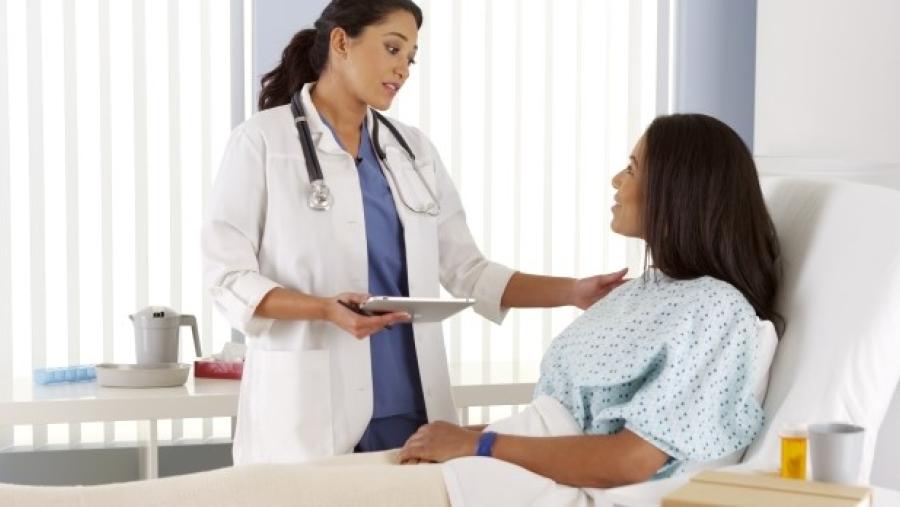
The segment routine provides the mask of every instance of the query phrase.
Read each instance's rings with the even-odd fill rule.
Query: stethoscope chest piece
[[[329,188],[322,179],[318,179],[311,182],[308,200],[308,205],[310,209],[321,211],[325,211],[330,210],[333,205],[334,198]]]

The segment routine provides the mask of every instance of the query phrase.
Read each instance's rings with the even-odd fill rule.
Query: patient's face
[[[614,232],[631,237],[642,238],[643,188],[642,180],[644,173],[644,137],[642,136],[635,145],[630,158],[628,166],[615,175],[612,180],[612,186],[617,190],[614,197],[615,204],[612,208],[613,219],[612,217],[611,227]]]

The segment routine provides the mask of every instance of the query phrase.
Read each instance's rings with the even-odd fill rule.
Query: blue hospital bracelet
[[[492,456],[492,449],[498,434],[493,431],[488,431],[481,434],[478,441],[476,451],[476,456],[481,456],[488,457]]]

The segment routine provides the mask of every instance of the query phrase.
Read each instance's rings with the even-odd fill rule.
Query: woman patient
[[[527,437],[498,434],[490,452],[494,458],[513,463],[562,484],[580,487],[612,487],[668,475],[682,463],[716,460],[748,446],[763,426],[763,413],[753,394],[751,374],[757,348],[757,318],[781,323],[773,308],[779,277],[778,242],[763,199],[754,162],[738,135],[722,122],[704,115],[676,115],[656,119],[635,146],[628,166],[612,178],[616,190],[611,227],[616,233],[644,239],[651,267],[642,276],[632,279],[592,306],[556,337],[543,357],[535,398],[547,395],[567,410],[583,434],[565,437]],[[441,462],[476,453],[480,433],[440,421],[421,427],[400,450],[400,460]]]
[[[782,323],[773,306],[780,275],[777,236],[765,206],[752,156],[735,132],[719,120],[703,115],[675,115],[657,118],[634,147],[629,164],[611,180],[616,192],[611,227],[616,233],[645,240],[649,268],[596,303],[555,338],[544,356],[532,406],[543,415],[557,407],[573,429],[550,436],[523,436],[503,433],[504,421],[496,423],[498,433],[492,445],[479,430],[436,421],[421,427],[398,452],[367,457],[373,462],[444,463],[443,474],[454,503],[479,504],[461,489],[496,489],[506,491],[498,496],[478,495],[515,503],[516,487],[527,487],[528,481],[495,474],[488,461],[476,457],[475,468],[448,473],[456,458],[487,454],[565,486],[600,489],[666,476],[685,463],[717,460],[747,447],[763,427],[763,413],[754,393],[752,373],[759,345],[757,338],[758,319]],[[332,459],[328,464],[347,465],[366,462],[366,457],[350,456]],[[381,465],[401,480],[404,468],[427,468]],[[554,495],[552,504],[585,502]]]
[[[258,465],[204,473],[206,485],[229,481],[220,501],[240,504],[240,483],[253,490],[253,502],[276,502],[282,492],[295,502],[331,505],[371,504],[400,505],[448,504],[448,495],[457,500],[447,479],[447,465],[431,465],[476,454],[476,450],[519,467],[473,457],[478,467],[492,463],[550,479],[559,485],[581,488],[606,488],[668,475],[685,463],[715,460],[747,447],[763,427],[763,412],[754,396],[751,376],[758,347],[757,319],[781,322],[773,307],[779,280],[778,246],[774,228],[765,206],[752,156],[735,132],[721,122],[705,115],[676,115],[657,118],[634,147],[629,164],[611,180],[616,191],[611,228],[617,233],[645,240],[649,267],[643,275],[624,283],[585,312],[555,338],[544,357],[532,407],[557,407],[572,429],[561,436],[517,436],[499,431],[491,446],[479,430],[436,421],[421,427],[399,451],[339,457],[309,465]],[[169,479],[162,497],[188,501],[198,485],[188,476]],[[81,488],[81,494],[101,500],[103,488]],[[485,487],[504,487],[492,478]],[[134,485],[149,494],[150,484]]]

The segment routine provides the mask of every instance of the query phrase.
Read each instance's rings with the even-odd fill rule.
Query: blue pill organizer
[[[75,366],[35,369],[33,373],[34,382],[43,385],[62,383],[83,382],[92,381],[96,379],[96,373],[93,365],[79,365]]]

